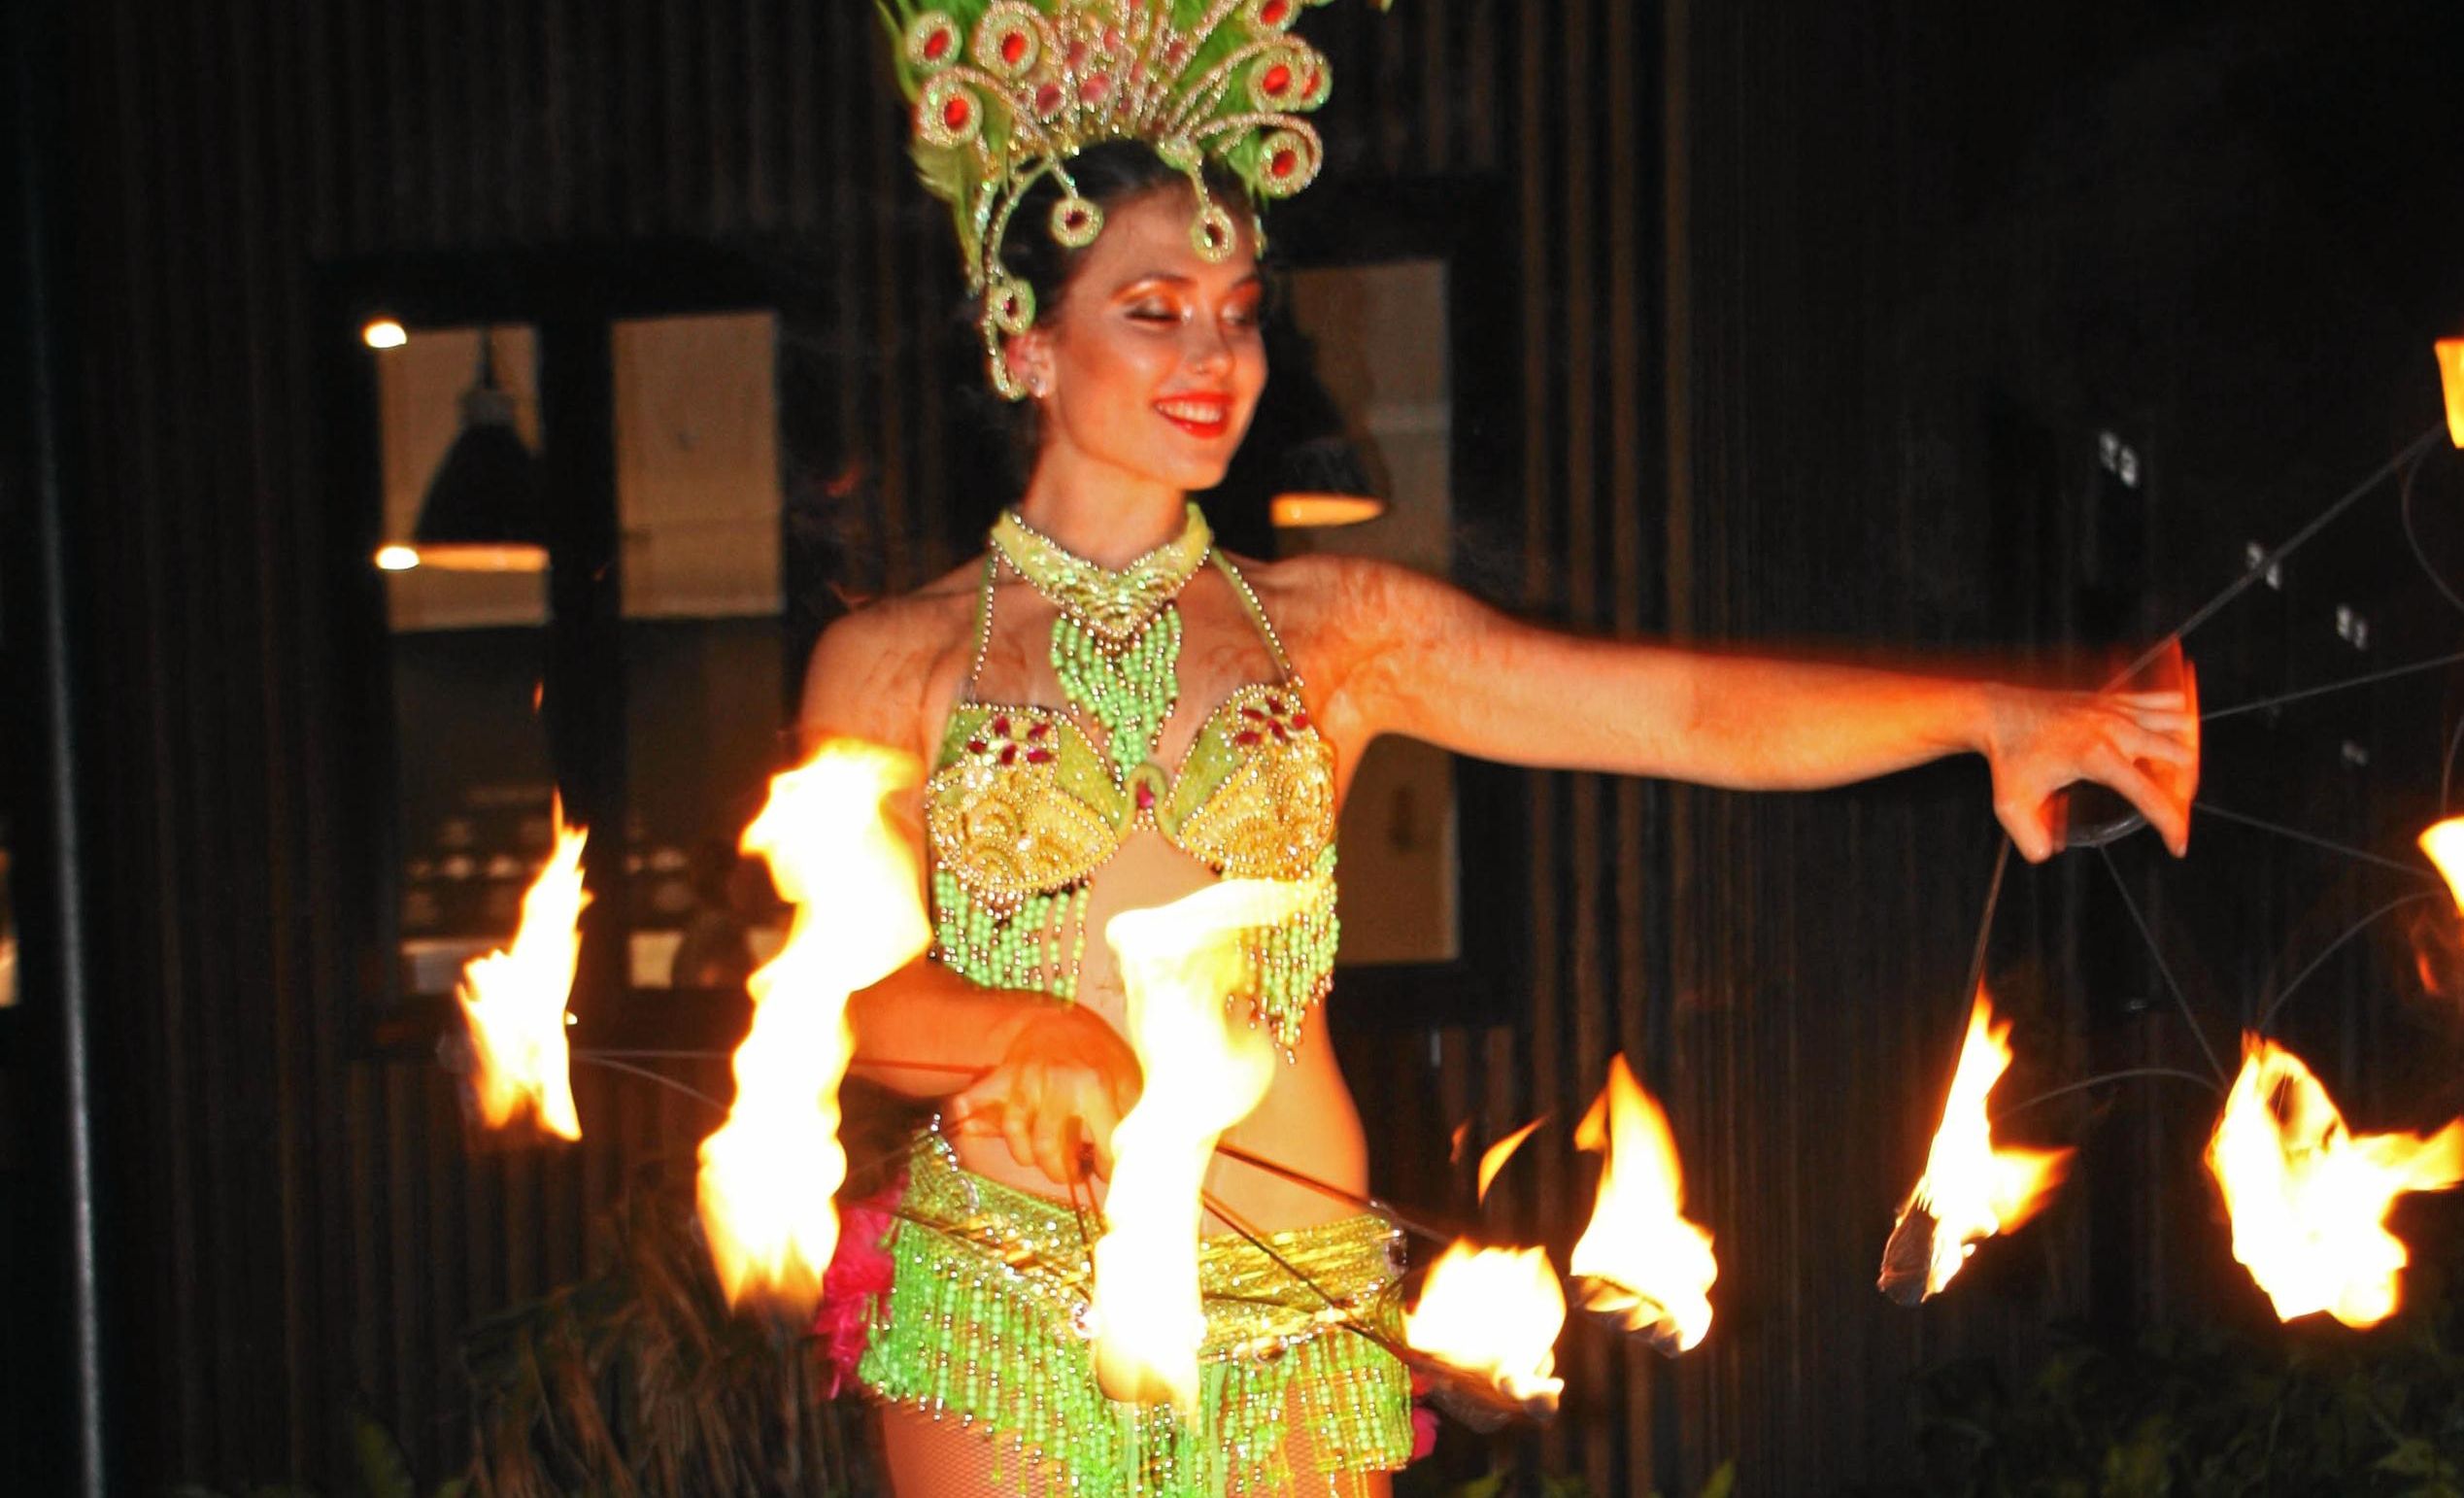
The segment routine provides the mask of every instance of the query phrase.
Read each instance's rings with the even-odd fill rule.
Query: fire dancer
[[[1320,1300],[1372,1302],[1393,1280],[1392,1229],[1273,1177],[1218,1163],[1209,1196],[1306,1265],[1313,1290],[1231,1235],[1203,1243],[1211,1359],[1198,1417],[1127,1415],[1104,1401],[1088,1363],[1081,1187],[1098,1196],[1115,1124],[1140,1093],[1106,922],[1228,877],[1283,879],[1308,891],[1291,915],[1247,936],[1252,983],[1237,999],[1287,1057],[1230,1142],[1346,1187],[1367,1188],[1363,1133],[1319,1019],[1335,947],[1333,827],[1349,774],[1373,737],[1396,732],[1491,760],[1759,788],[1832,787],[1965,750],[1987,756],[2003,823],[2029,858],[2054,851],[2048,800],[2076,780],[2107,784],[2139,807],[2177,853],[2186,843],[2191,717],[2176,696],[2056,693],[1564,636],[1502,616],[1444,584],[1376,562],[1321,557],[1260,564],[1225,555],[1188,495],[1222,479],[1266,382],[1254,199],[1298,191],[1318,168],[1319,139],[1301,118],[1326,95],[1326,59],[1287,33],[1300,0],[890,3],[927,186],[953,204],[995,386],[1032,419],[1032,473],[977,562],[832,626],[812,661],[804,727],[916,751],[931,771],[908,809],[927,864],[934,950],[852,1001],[857,1071],[919,1098],[949,1093],[948,1072],[866,1064],[866,1055],[981,1071],[912,1157],[904,1216],[890,1234],[895,1284],[875,1317],[860,1379],[878,1399],[890,1476],[900,1494],[1019,1492],[1039,1475],[1080,1494],[1281,1490],[1284,1480],[1378,1494],[1413,1445],[1405,1370]]]

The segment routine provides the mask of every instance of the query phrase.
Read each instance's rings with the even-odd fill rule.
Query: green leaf
[[[386,1428],[362,1411],[354,1411],[351,1417],[354,1452],[362,1498],[416,1498],[416,1488],[402,1451]]]

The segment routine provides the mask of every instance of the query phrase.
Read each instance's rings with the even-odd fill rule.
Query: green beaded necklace
[[[1051,661],[1067,700],[1101,726],[1116,773],[1125,778],[1149,759],[1177,699],[1177,666],[1183,626],[1174,600],[1211,553],[1212,534],[1196,503],[1191,502],[1181,535],[1115,571],[1077,556],[1029,527],[1014,509],[1004,511],[991,532],[991,542],[1001,558],[1057,608],[1050,643]]]

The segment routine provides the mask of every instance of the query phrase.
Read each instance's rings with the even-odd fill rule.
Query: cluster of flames
[[[883,817],[883,800],[916,782],[912,757],[841,741],[773,781],[770,800],[744,835],[796,913],[786,947],[752,978],[753,1024],[734,1060],[738,1090],[728,1120],[701,1146],[700,1208],[717,1267],[731,1302],[750,1296],[810,1306],[837,1242],[832,1195],[844,1176],[836,1096],[852,1052],[846,1000],[912,959],[929,939],[914,854]],[[1196,1287],[1201,1178],[1219,1138],[1262,1097],[1275,1066],[1263,1036],[1226,1022],[1222,996],[1239,984],[1240,932],[1280,918],[1297,895],[1275,883],[1230,880],[1164,908],[1127,913],[1107,926],[1129,997],[1128,1032],[1147,1077],[1140,1101],[1116,1130],[1105,1234],[1095,1249],[1096,1363],[1103,1385],[1118,1397],[1190,1405],[1197,1397],[1202,1319]],[[2206,1157],[2232,1216],[2233,1250],[2285,1319],[2324,1311],[2356,1327],[2393,1312],[2407,1248],[2384,1225],[2397,1196],[2464,1182],[2464,1118],[2430,1136],[2352,1133],[2315,1075],[2288,1049],[2252,1036]],[[1708,1232],[1683,1215],[1682,1173],[1665,1114],[1619,1056],[1574,1137],[1578,1148],[1605,1154],[1592,1217],[1568,1262],[1581,1308],[1673,1353],[1699,1345],[1712,1320],[1707,1292],[1718,1274]],[[1940,1294],[1983,1241],[2018,1227],[2059,1187],[2072,1153],[1996,1142],[1989,1098],[2014,1055],[1980,985],[1939,1128],[1886,1249],[1882,1288],[1910,1303]],[[565,1037],[584,892],[581,831],[559,826],[554,853],[526,897],[513,946],[470,963],[459,999],[472,1042],[476,1108],[490,1128],[524,1122],[578,1140]],[[1553,1410],[1563,1386],[1553,1368],[1568,1297],[1545,1248],[1480,1246],[1459,1239],[1434,1263],[1401,1325],[1410,1351],[1523,1410]],[[2464,818],[2425,833],[2421,843],[2464,900]],[[1499,1170],[1543,1119],[1492,1145],[1478,1170],[1482,1197]]]
[[[2353,1133],[2322,1084],[2295,1053],[2255,1034],[2245,1038],[2244,1063],[2227,1095],[2205,1156],[2231,1218],[2232,1251],[2285,1321],[2324,1311],[2351,1327],[2375,1326],[2396,1311],[2407,1247],[2385,1225],[2398,1196],[2464,1183],[2464,1118],[2432,1135]],[[1907,1305],[1941,1293],[1983,1240],[2016,1227],[2042,1208],[2064,1178],[2071,1152],[1996,1143],[1986,1104],[1993,1085],[2012,1062],[2008,1023],[1996,1024],[1987,996],[1979,989],[1949,1096],[1922,1175],[1904,1207],[1885,1253],[1879,1287]]]

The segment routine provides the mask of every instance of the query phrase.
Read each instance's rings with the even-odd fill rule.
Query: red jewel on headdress
[[[928,61],[937,62],[948,55],[954,44],[954,35],[949,29],[939,29],[931,33],[926,40],[923,47],[923,53]]]
[[[1011,732],[1010,720],[1004,715],[998,715],[992,720],[990,727],[995,734],[1005,737],[1009,735]]]
[[[971,106],[964,95],[954,93],[948,97],[943,107],[943,123],[952,132],[963,131],[971,117]]]
[[[988,743],[983,739],[979,737],[968,740],[966,746],[970,753],[981,755],[988,751]]]
[[[1259,19],[1266,25],[1276,26],[1282,23],[1289,13],[1289,0],[1268,0],[1259,11]]]
[[[1293,728],[1297,730],[1306,730],[1309,726],[1309,718],[1305,712],[1295,712],[1289,720]]]
[[[1048,118],[1060,111],[1065,99],[1064,90],[1056,83],[1048,82],[1039,86],[1035,95],[1035,107],[1039,116]]]
[[[1027,757],[1028,762],[1032,765],[1041,765],[1051,763],[1055,757],[1051,750],[1040,748],[1035,748],[1029,751]]]
[[[1256,730],[1245,730],[1234,735],[1233,742],[1241,746],[1254,746],[1262,741],[1262,734]]]
[[[1290,177],[1299,164],[1298,153],[1287,148],[1276,152],[1270,159],[1269,168],[1270,174],[1279,179]]]
[[[1138,810],[1142,812],[1151,810],[1155,803],[1155,793],[1151,784],[1141,779],[1135,789],[1135,803]]]
[[[1082,66],[1086,59],[1088,48],[1083,41],[1073,40],[1069,46],[1066,56],[1066,66],[1068,70],[1074,72]]]
[[[1266,93],[1271,97],[1282,97],[1291,83],[1292,75],[1289,66],[1278,62],[1267,70],[1261,81],[1261,85]]]
[[[1002,36],[999,46],[1000,55],[1005,62],[1014,66],[1022,61],[1026,54],[1029,44],[1027,35],[1021,31],[1011,31]]]
[[[1017,744],[1003,744],[998,757],[999,763],[1004,766],[1009,766],[1015,763],[1019,752]]]
[[[1110,78],[1108,74],[1098,73],[1088,77],[1081,85],[1079,92],[1081,103],[1094,104],[1100,102],[1110,90]]]
[[[1051,722],[1038,720],[1029,730],[1027,736],[1030,741],[1043,739],[1048,734],[1052,727]]]

